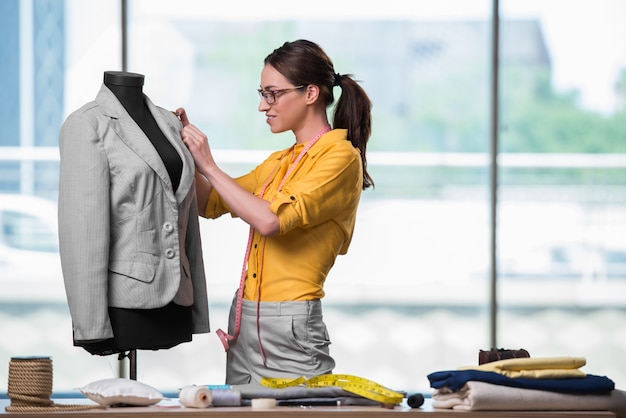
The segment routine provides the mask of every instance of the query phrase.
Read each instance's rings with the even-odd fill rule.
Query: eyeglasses
[[[295,87],[283,89],[273,90],[268,90],[258,89],[259,96],[265,100],[267,104],[274,104],[276,101],[277,96],[278,96],[289,91],[302,89],[307,86],[303,85],[300,85]]]

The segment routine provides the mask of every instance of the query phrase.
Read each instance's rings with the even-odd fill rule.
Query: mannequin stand
[[[129,378],[132,380],[137,380],[137,361],[136,363],[137,357],[136,350],[131,350],[126,353],[123,352],[118,355],[119,366],[118,375],[122,378],[126,377],[126,369],[124,361],[125,358],[128,358],[129,362]]]

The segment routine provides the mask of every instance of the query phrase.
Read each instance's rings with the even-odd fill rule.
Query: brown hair
[[[348,129],[348,140],[360,151],[363,170],[363,190],[375,184],[367,171],[366,148],[368,140],[371,134],[371,102],[365,91],[353,78],[351,74],[340,74],[335,72],[332,61],[318,45],[310,41],[300,39],[292,42],[286,42],[266,57],[264,61],[264,65],[270,65],[295,85],[304,85],[313,84],[319,87],[321,103],[327,108],[334,103],[333,86],[340,86],[342,91],[334,111],[332,126],[336,128]]]

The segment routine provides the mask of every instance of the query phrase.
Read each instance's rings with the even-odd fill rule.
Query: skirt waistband
[[[260,302],[258,312],[259,316],[306,315],[322,315],[321,299],[315,299],[315,300],[303,301],[273,302]],[[257,302],[243,299],[242,302],[242,314],[257,316]]]

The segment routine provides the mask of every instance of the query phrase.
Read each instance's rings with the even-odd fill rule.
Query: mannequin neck
[[[104,83],[113,93],[128,112],[133,118],[140,117],[144,113],[145,105],[143,92],[144,76],[140,74],[126,72],[106,71],[104,74]]]

